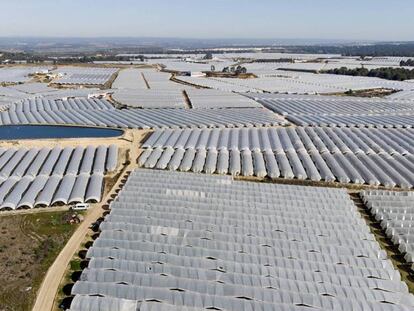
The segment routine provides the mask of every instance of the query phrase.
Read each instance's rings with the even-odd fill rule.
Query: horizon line
[[[330,42],[334,41],[341,42],[358,42],[381,43],[414,43],[414,39],[410,40],[397,40],[375,39],[346,39],[324,38],[296,38],[292,37],[280,38],[271,38],[235,37],[201,37],[203,38],[190,37],[159,36],[88,36],[49,36],[27,35],[9,35],[11,36],[0,35],[0,39],[147,39],[170,40],[192,40],[201,41],[206,40],[210,41],[231,40],[256,41],[275,41],[279,40],[294,41],[323,41]]]

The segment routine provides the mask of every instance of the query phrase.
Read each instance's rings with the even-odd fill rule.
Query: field
[[[0,241],[0,280],[2,285],[0,291],[0,311],[21,311],[30,310],[34,301],[37,290],[41,283],[46,271],[72,234],[77,226],[66,224],[64,219],[68,212],[53,212],[49,213],[41,213],[21,215],[0,216],[0,230],[2,237]]]

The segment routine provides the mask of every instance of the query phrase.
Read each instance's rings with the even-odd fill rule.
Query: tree
[[[239,67],[238,65],[235,71],[236,74],[243,74],[247,72],[247,69],[246,68],[239,65]]]
[[[394,68],[392,67],[380,68],[369,70],[366,68],[360,67],[362,68],[349,69],[344,67],[334,69],[321,72],[326,73],[340,75],[361,76],[376,77],[389,80],[393,80],[402,81],[412,79],[414,79],[414,69],[412,70],[404,68]]]
[[[213,54],[211,52],[207,52],[203,58],[205,60],[212,60],[213,58]]]
[[[414,65],[414,59],[409,59],[405,61],[403,59],[400,63],[401,68],[403,66],[409,66],[413,67]]]

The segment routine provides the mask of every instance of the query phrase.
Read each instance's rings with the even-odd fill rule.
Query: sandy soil
[[[48,267],[53,261],[57,255],[76,228],[77,226],[66,224],[63,218],[67,212],[46,213],[0,216],[0,231],[2,235],[0,242],[0,281],[2,285],[0,292],[0,310],[5,311],[30,310],[36,296],[36,292]]]

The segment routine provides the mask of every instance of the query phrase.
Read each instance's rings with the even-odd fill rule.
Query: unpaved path
[[[54,299],[65,270],[73,255],[79,247],[80,244],[87,233],[90,225],[102,214],[102,210],[99,205],[90,209],[85,217],[84,221],[80,225],[49,269],[45,277],[39,290],[38,295],[33,310],[42,311],[52,310]]]
[[[75,253],[79,250],[81,244],[84,240],[92,223],[102,216],[104,211],[102,207],[115,192],[121,183],[127,172],[132,170],[137,167],[137,158],[139,154],[139,143],[144,136],[149,132],[147,131],[130,131],[131,138],[129,151],[131,160],[129,164],[125,166],[117,181],[109,192],[102,201],[102,203],[96,204],[88,210],[84,220],[80,225],[56,259],[52,265],[48,270],[46,275],[39,290],[35,304],[32,310],[35,311],[49,311],[53,310],[55,298],[60,284],[68,266]]]

